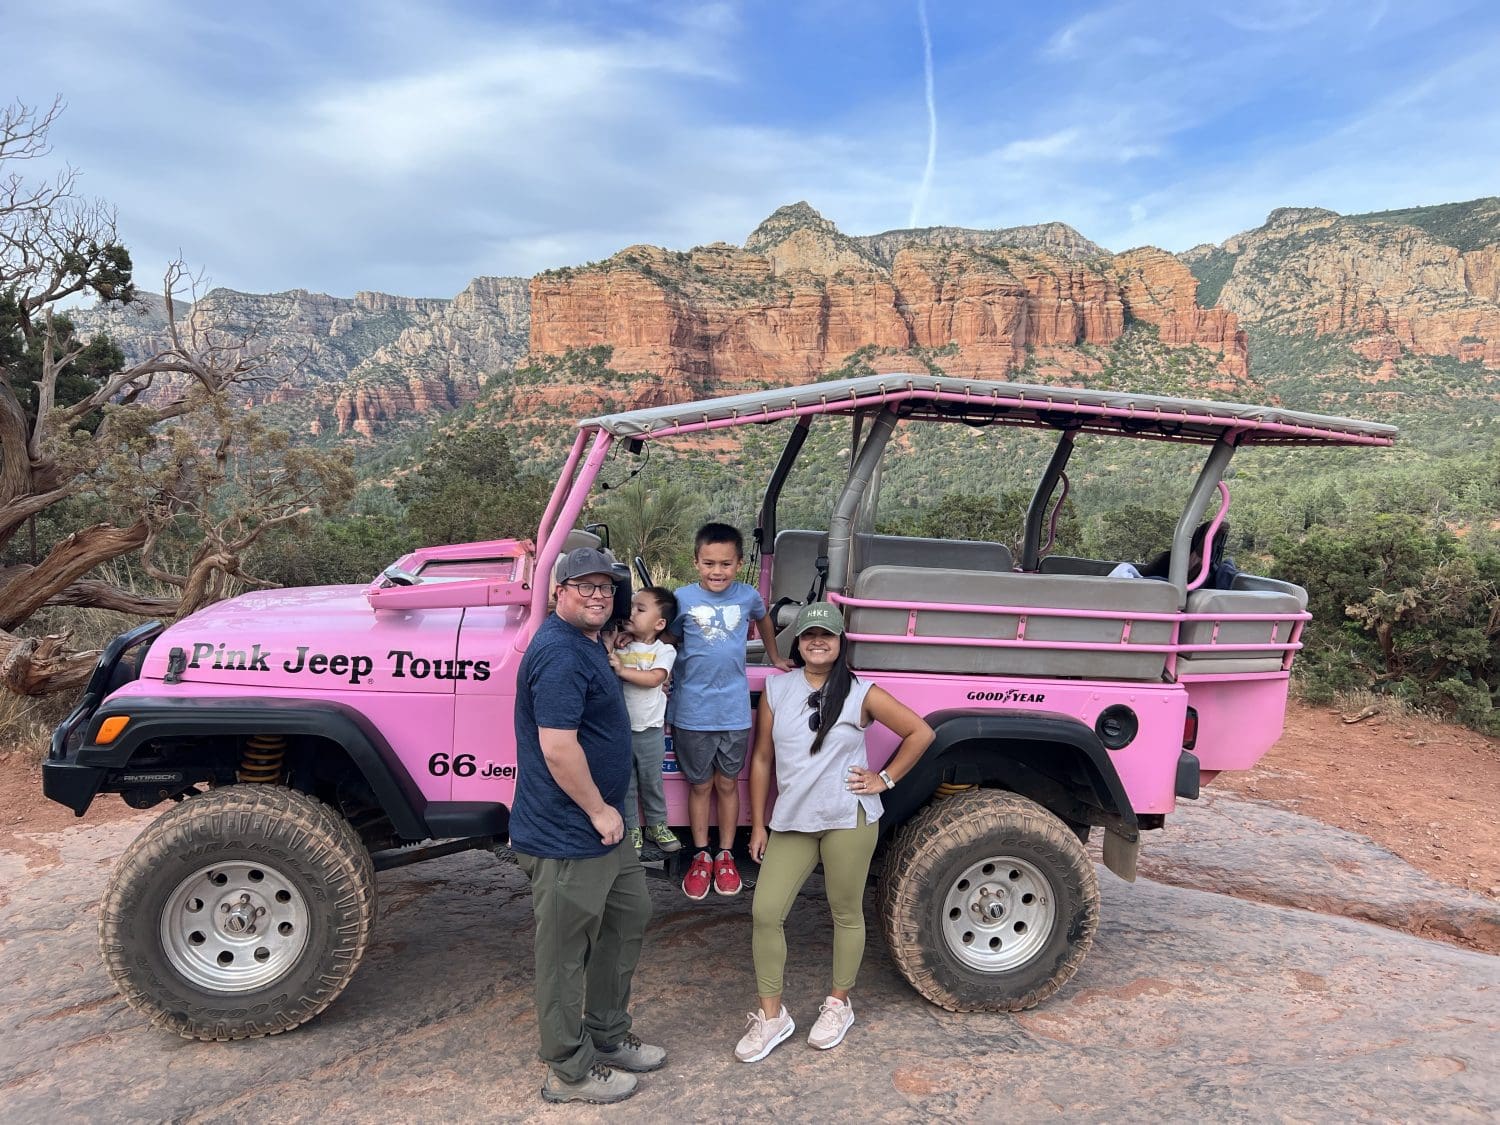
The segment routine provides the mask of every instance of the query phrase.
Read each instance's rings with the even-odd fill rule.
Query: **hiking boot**
[[[815,1048],[827,1050],[839,1044],[854,1021],[852,1006],[847,1000],[841,1001],[830,995],[819,1008],[819,1015],[808,1036],[808,1044]]]
[[[735,1055],[742,1062],[751,1063],[763,1059],[778,1045],[789,1037],[795,1029],[795,1023],[783,1005],[776,1017],[766,1017],[759,1009],[747,1015],[747,1030],[735,1048]]]
[[[646,832],[646,836],[665,854],[673,854],[681,849],[682,844],[679,839],[666,824],[658,824],[650,827]]]
[[[695,856],[682,884],[683,893],[690,899],[699,900],[706,898],[714,875],[714,865],[707,850],[702,850]]]
[[[627,838],[630,844],[638,855],[641,853],[643,846],[643,833],[641,827],[635,827],[627,829]]]
[[[719,895],[732,896],[739,894],[742,888],[741,878],[733,859],[728,851],[721,851],[713,866],[713,888]]]
[[[638,1073],[651,1071],[662,1067],[666,1060],[666,1050],[662,1047],[644,1044],[634,1033],[626,1033],[622,1040],[612,1048],[596,1047],[596,1058],[609,1067],[624,1071]]]
[[[578,1101],[594,1104],[607,1104],[624,1100],[635,1092],[637,1080],[634,1075],[621,1070],[613,1070],[604,1064],[594,1063],[585,1077],[577,1082],[566,1082],[550,1070],[540,1092],[545,1100],[556,1103]]]

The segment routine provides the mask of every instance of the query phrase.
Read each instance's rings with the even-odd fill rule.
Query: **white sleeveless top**
[[[867,824],[877,821],[884,809],[879,796],[852,794],[846,786],[850,766],[869,767],[862,718],[863,702],[871,686],[870,681],[854,680],[836,724],[829,730],[817,754],[808,753],[816,733],[808,728],[812,710],[806,701],[813,690],[800,669],[767,679],[765,689],[773,714],[773,740],[777,790],[769,828],[776,831],[820,832],[825,830],[857,827],[857,809],[863,804]]]

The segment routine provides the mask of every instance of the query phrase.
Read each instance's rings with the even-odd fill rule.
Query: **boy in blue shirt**
[[[745,658],[750,622],[754,620],[770,663],[784,671],[791,667],[777,652],[775,630],[758,590],[734,578],[743,561],[743,539],[737,528],[712,521],[699,529],[695,537],[694,561],[700,582],[677,589],[678,612],[670,631],[682,639],[673,704],[673,745],[679,768],[690,784],[689,818],[695,855],[683,883],[684,894],[695,901],[705,898],[711,885],[719,895],[738,895],[743,884],[730,852],[739,820],[738,780],[748,752],[751,717]],[[710,803],[717,793],[718,857],[709,852]]]

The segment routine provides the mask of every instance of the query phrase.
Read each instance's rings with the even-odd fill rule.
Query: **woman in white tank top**
[[[796,670],[768,679],[760,701],[749,779],[752,858],[762,863],[754,897],[752,946],[760,1003],[735,1051],[738,1059],[757,1062],[791,1034],[796,1025],[780,1000],[786,954],[784,922],[800,888],[820,861],[834,925],[833,984],[807,1039],[811,1045],[824,1050],[840,1044],[854,1019],[849,997],[864,950],[863,892],[883,810],[879,795],[911,770],[933,739],[933,731],[921,717],[878,686],[854,678],[843,653],[844,620],[838,608],[828,603],[811,603],[797,616],[791,653]],[[901,737],[900,745],[883,770],[871,770],[864,730],[876,720]],[[766,813],[773,767],[779,791],[768,827]]]

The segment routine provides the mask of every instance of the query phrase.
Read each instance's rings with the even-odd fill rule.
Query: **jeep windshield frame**
[[[1061,480],[1076,437],[1085,434],[1208,446],[1208,453],[1174,531],[1169,579],[1186,598],[1190,537],[1216,493],[1233,452],[1245,446],[1390,447],[1398,429],[1388,424],[1260,405],[905,373],[830,381],[598,416],[582,420],[538,531],[537,573],[547,573],[582,511],[597,473],[615,440],[624,440],[636,451],[647,441],[791,419],[796,423],[766,488],[755,533],[764,550],[773,550],[779,492],[805,440],[811,420],[818,415],[851,415],[856,439],[849,476],[839,496],[829,528],[829,591],[842,593],[847,582],[848,546],[895,423],[907,420],[1007,426],[1057,432],[1060,440],[1037,486],[1027,515],[1021,569],[1035,568],[1049,501]],[[539,621],[546,604],[545,582],[532,589],[533,620]]]

